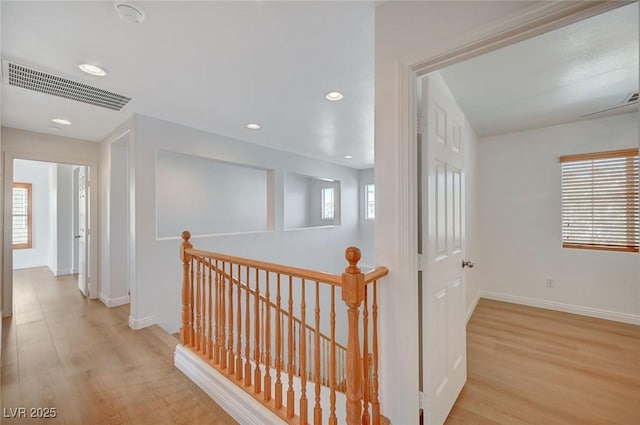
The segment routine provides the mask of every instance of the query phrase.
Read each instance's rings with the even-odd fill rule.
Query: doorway
[[[420,384],[423,392],[424,423],[442,425],[462,386],[459,379],[455,376],[454,369],[460,358],[455,354],[460,346],[460,335],[465,340],[464,323],[472,312],[479,295],[477,288],[473,285],[471,297],[465,297],[465,272],[461,276],[451,275],[446,279],[448,286],[440,285],[438,280],[440,275],[438,263],[445,263],[455,252],[457,236],[455,228],[458,221],[462,216],[462,241],[465,233],[464,176],[471,177],[472,192],[474,192],[474,172],[465,171],[452,162],[450,153],[439,152],[444,147],[452,147],[455,152],[456,136],[455,123],[460,112],[452,114],[450,102],[439,95],[433,99],[428,98],[432,93],[430,81],[441,80],[448,91],[447,83],[452,87],[449,94],[455,104],[457,98],[450,92],[461,93],[454,90],[455,83],[464,80],[465,87],[470,86],[471,77],[455,79],[460,75],[460,67],[455,74],[449,69],[445,76],[445,67],[463,65],[466,60],[476,56],[468,51],[455,51],[446,59],[434,60],[427,65],[422,64],[411,71],[411,77],[415,79],[414,106],[417,110],[418,124],[413,124],[418,147],[417,175],[422,175],[418,184],[418,206],[419,252],[422,256],[420,273],[418,278],[421,303],[419,307],[421,311],[419,322],[422,339],[420,346],[421,375]],[[536,123],[527,128],[508,128],[495,134],[510,133],[556,125],[561,123],[548,123],[544,125]],[[523,105],[527,90],[519,90],[516,95],[520,103],[510,102],[510,107],[516,111],[524,110]],[[473,265],[462,255],[456,259],[453,269],[462,270]],[[462,290],[462,309],[459,302],[445,301],[456,294],[456,282]],[[458,193],[463,193],[461,215],[455,213]],[[457,169],[461,170],[461,192],[455,191]],[[490,103],[486,95],[481,99],[484,113],[490,109]],[[491,72],[498,73],[498,71],[480,71],[474,67],[475,75],[487,75]],[[486,167],[495,173],[495,163],[488,162],[484,155]],[[497,198],[490,193],[482,192],[483,196],[495,202]],[[552,102],[542,102],[546,111],[552,110]],[[447,396],[447,389],[453,382],[456,390]],[[496,62],[502,64],[500,70],[506,73],[506,60]],[[457,333],[450,338],[448,328],[454,327]],[[531,53],[542,49],[528,48],[527,53],[531,58]],[[478,137],[491,137],[491,134],[482,133],[482,126]],[[549,74],[551,65],[541,65]],[[533,85],[532,79],[525,76],[523,80]],[[441,222],[446,224],[442,232],[438,232]],[[634,12],[626,14],[637,17],[637,4]],[[571,22],[556,23],[558,28]],[[483,227],[488,228],[488,220],[483,220]],[[507,263],[511,262],[507,256],[501,256],[500,260],[508,259]],[[557,156],[547,162],[555,164]],[[479,227],[479,223],[473,223],[474,231]],[[523,61],[514,61],[524,68]],[[521,219],[523,214],[511,214]],[[464,254],[464,242],[459,251]],[[625,14],[621,7],[616,13]],[[478,51],[487,46],[477,45]],[[488,269],[486,260],[481,265]],[[537,88],[544,93],[538,81]],[[446,400],[437,400],[444,394]],[[484,248],[483,253],[494,250]],[[547,43],[547,45],[558,45],[561,43]],[[505,171],[500,176],[510,176]],[[589,114],[588,118],[595,118],[594,114]],[[531,237],[519,239],[531,241]],[[473,205],[469,211],[476,212]],[[486,83],[486,87],[497,87]],[[568,96],[557,96],[566,100]],[[477,112],[481,108],[469,109]],[[539,195],[543,191],[532,191]],[[581,90],[579,94],[584,95],[585,90]],[[526,37],[529,42],[534,37]],[[517,267],[522,274],[523,268]],[[517,120],[512,119],[510,125]],[[502,225],[506,220],[500,220]]]
[[[13,315],[13,268],[47,267],[54,276],[73,275],[77,273],[81,278],[77,285],[81,293],[88,298],[97,298],[97,281],[94,277],[97,269],[97,238],[91,236],[91,230],[97,227],[97,209],[95,203],[96,183],[92,177],[97,166],[95,162],[66,161],[44,156],[14,154],[7,152],[5,156],[4,213],[3,278],[4,282],[3,313],[4,317]],[[17,191],[14,203],[14,183],[23,183],[30,188],[28,204],[23,203]],[[28,246],[14,250],[14,230],[18,238],[21,231],[31,240]],[[82,206],[83,201],[85,223],[79,223],[83,215]],[[19,214],[23,212],[30,212],[30,218]],[[75,229],[85,229],[79,235]],[[14,218],[19,227],[14,229]],[[81,198],[79,193],[81,188],[83,193]]]

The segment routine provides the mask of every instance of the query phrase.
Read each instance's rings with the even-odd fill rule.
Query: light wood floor
[[[467,327],[468,349],[468,380],[445,424],[488,425],[640,425],[640,326],[631,325],[540,309],[487,300],[481,300]]]
[[[134,332],[127,325],[129,306],[108,309],[99,301],[84,299],[78,290],[76,280],[71,277],[56,278],[45,268],[20,270],[14,273],[15,316],[3,320],[2,355],[2,404],[4,417],[8,408],[53,407],[57,408],[57,419],[15,419],[1,418],[3,423],[90,425],[112,424],[143,425],[195,424],[224,425],[236,423],[201,390],[173,366],[173,349],[178,341],[155,326]]]

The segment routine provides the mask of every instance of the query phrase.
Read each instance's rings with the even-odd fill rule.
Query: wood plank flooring
[[[632,325],[488,300],[481,300],[467,327],[468,351],[468,380],[448,418],[446,425],[640,425],[640,326]]]
[[[84,299],[78,289],[76,280],[70,276],[55,278],[47,268],[19,270],[14,273],[15,316],[3,320],[2,355],[2,423],[23,424],[112,425],[116,424],[139,425],[205,424],[216,425],[232,425],[237,423],[173,365],[173,352],[177,340],[156,326],[137,331],[131,330],[127,325],[129,305],[108,309],[100,301]],[[8,418],[9,408],[13,408],[56,407],[57,418],[52,419]]]

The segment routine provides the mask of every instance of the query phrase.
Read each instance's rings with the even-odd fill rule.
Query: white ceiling
[[[372,167],[374,144],[374,2],[190,2],[174,1],[138,2],[148,17],[142,24],[125,24],[118,18],[111,1],[74,2],[58,1],[2,1],[2,57],[132,97],[132,101],[121,113],[26,90],[3,84],[2,125],[47,133],[51,117],[66,117],[74,123],[56,134],[99,142],[133,113],[140,113],[226,136],[358,168]],[[479,135],[488,135],[572,121],[586,114],[619,105],[630,92],[638,90],[638,3],[446,68],[441,72]],[[76,68],[83,61],[106,67],[108,74],[105,78],[90,77]],[[326,102],[324,93],[334,90],[344,91],[345,99],[339,102]],[[251,121],[263,126],[256,132],[244,127]]]
[[[235,138],[359,168],[373,165],[374,37],[374,3],[367,2],[139,2],[147,17],[142,24],[124,24],[115,12],[113,2],[19,1],[2,1],[2,56],[133,98],[124,111],[118,112],[4,85],[2,103],[2,125],[47,133],[51,117],[63,117],[72,121],[72,126],[62,128],[57,134],[98,142],[133,113],[140,113]],[[91,77],[78,70],[77,65],[83,62],[97,63],[108,71],[106,78]],[[340,102],[328,102],[323,95],[332,90],[342,91],[345,97]],[[251,121],[263,126],[259,131],[248,130],[245,125]],[[352,155],[354,159],[346,160],[343,155]]]
[[[626,98],[633,92],[638,91],[638,58],[639,54],[638,25],[639,18],[638,3],[633,3],[522,42],[445,68],[441,73],[479,137],[576,121],[587,115],[622,105]],[[624,113],[639,109],[635,106],[615,109],[609,113]],[[599,117],[605,114],[597,114],[590,117]]]

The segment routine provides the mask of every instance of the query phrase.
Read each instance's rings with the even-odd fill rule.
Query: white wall
[[[49,212],[49,257],[47,265],[51,272],[55,275],[55,272],[57,265],[58,254],[57,249],[58,244],[57,235],[57,204],[58,200],[57,191],[57,179],[58,177],[56,164],[53,164],[49,169],[49,201],[50,201],[48,214]]]
[[[13,250],[13,269],[17,269],[46,266],[48,265],[50,256],[50,228],[49,173],[54,164],[32,161],[14,160],[14,182],[32,183],[32,249]]]
[[[180,326],[181,292],[181,271],[178,249],[182,240],[178,238],[158,240],[156,236],[156,192],[148,189],[155,187],[157,174],[155,158],[157,149],[169,150],[189,155],[274,170],[274,213],[275,231],[193,238],[192,243],[198,248],[336,273],[340,273],[345,269],[344,248],[358,244],[358,171],[352,169],[231,139],[217,135],[143,116],[136,116],[135,121],[129,122],[135,134],[133,145],[135,149],[135,222],[136,248],[135,296],[132,300],[130,324],[134,327],[157,323],[169,332],[176,332]],[[318,176],[329,176],[341,181],[341,195],[342,213],[340,226],[283,231],[284,176],[286,172]]]
[[[480,139],[479,148],[481,201],[480,206],[480,247],[477,272],[481,289],[502,295],[522,297],[590,308],[609,312],[638,315],[638,254],[562,248],[561,231],[561,169],[559,157],[565,155],[638,147],[638,121],[636,113],[628,114],[508,134]],[[553,278],[554,288],[546,287],[546,278]]]
[[[366,266],[373,267],[375,264],[374,248],[375,232],[375,220],[365,220],[366,208],[366,201],[365,186],[368,184],[375,184],[374,168],[359,170],[359,196],[358,200],[359,210],[359,216],[360,248],[362,255],[361,263]]]
[[[109,272],[109,288],[102,288],[101,295],[108,306],[122,303],[113,300],[127,300],[128,288],[129,246],[128,248],[129,230],[128,214],[129,208],[128,174],[128,145],[121,143],[111,143],[111,183],[109,189],[109,225],[110,229],[109,246],[110,255],[108,264]]]
[[[156,184],[157,220],[157,237],[179,237],[182,231],[189,226],[192,235],[209,235],[229,233],[267,231],[272,225],[268,223],[269,183],[269,170],[222,162],[191,155],[187,155],[158,149],[156,156],[157,168]]]
[[[309,196],[310,190],[309,185],[310,181],[308,176],[292,173],[287,173],[284,177],[284,229],[290,229],[310,227],[309,216]]]
[[[51,208],[55,214],[54,220],[51,224],[52,228],[52,240],[55,239],[56,243],[54,251],[56,254],[56,260],[53,264],[52,273],[57,276],[71,274],[72,270],[74,236],[73,225],[73,210],[74,206],[73,199],[73,178],[72,174],[73,166],[64,164],[55,164],[54,167],[56,175],[56,209]],[[54,239],[53,234],[54,228],[56,234]]]

